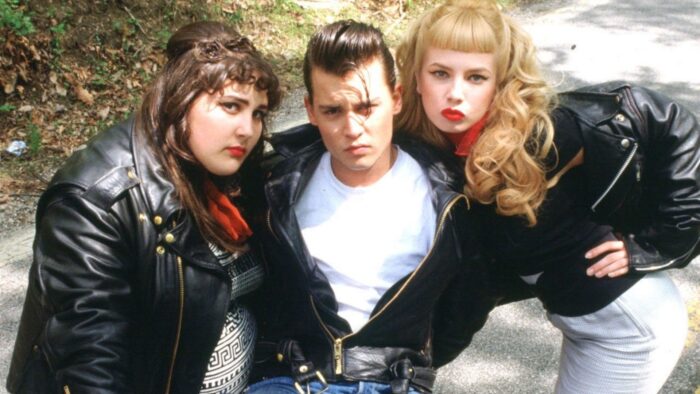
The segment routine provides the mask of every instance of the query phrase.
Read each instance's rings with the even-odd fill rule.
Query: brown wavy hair
[[[258,214],[257,210],[262,200],[263,175],[260,167],[264,141],[260,139],[237,173],[229,177],[217,177],[209,174],[197,160],[189,148],[190,130],[187,123],[187,114],[196,98],[201,94],[221,91],[229,81],[254,85],[256,90],[266,92],[270,111],[277,107],[281,98],[279,82],[269,63],[263,59],[251,42],[232,28],[220,22],[205,21],[193,23],[180,28],[168,41],[166,51],[168,59],[163,69],[144,95],[141,108],[136,117],[138,131],[144,135],[166,175],[174,185],[175,191],[185,210],[191,214],[204,238],[224,249],[232,252],[244,250],[245,246],[230,239],[209,212],[204,191],[204,181],[209,178],[221,189],[229,193],[247,218]],[[266,132],[266,123],[263,119],[263,136]]]
[[[420,95],[416,93],[416,75],[420,72],[425,51],[430,47],[466,52],[495,54],[497,91],[489,110],[489,116],[484,130],[466,161],[467,195],[484,204],[495,204],[498,213],[505,216],[523,215],[531,226],[537,223],[536,213],[546,196],[547,184],[543,162],[553,148],[554,129],[549,114],[555,103],[555,94],[541,76],[533,44],[529,36],[510,18],[502,13],[494,0],[452,0],[426,12],[413,23],[397,50],[397,63],[403,88],[403,109],[397,116],[397,130],[420,136],[429,143],[447,149],[452,147],[449,141],[429,120],[423,108]]]

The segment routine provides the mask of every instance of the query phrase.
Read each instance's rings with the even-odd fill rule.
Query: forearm
[[[129,392],[129,357],[128,342],[134,305],[129,272],[130,259],[117,225],[109,218],[109,214],[78,198],[69,197],[51,205],[39,225],[35,245],[35,258],[38,286],[42,291],[41,302],[50,315],[45,325],[39,347],[44,354],[59,387],[68,386],[72,392],[106,392],[122,393]]]
[[[483,327],[491,310],[497,305],[497,299],[486,289],[487,283],[483,271],[474,269],[463,269],[449,284],[435,309],[433,324],[433,358],[435,367],[441,367],[454,359],[470,344],[474,334]]]

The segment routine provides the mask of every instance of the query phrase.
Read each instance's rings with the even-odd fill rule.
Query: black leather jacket
[[[9,392],[48,393],[198,393],[212,352],[220,336],[230,298],[230,281],[202,238],[192,218],[184,212],[175,197],[173,185],[164,178],[154,157],[139,133],[134,132],[131,121],[102,132],[83,149],[73,155],[54,177],[39,203],[36,222],[37,230],[27,293],[7,384]]]
[[[587,87],[560,95],[561,106],[571,111],[579,123],[583,139],[584,159],[583,169],[586,175],[591,210],[597,219],[614,227],[622,236],[629,255],[631,271],[643,273],[668,268],[679,268],[688,264],[698,253],[698,242],[700,238],[700,126],[693,114],[679,104],[656,92],[622,82],[616,81]]]
[[[612,225],[622,238],[629,256],[631,273],[641,273],[686,266],[700,251],[700,125],[691,112],[662,94],[621,81],[598,84],[559,94],[560,109],[569,112],[577,121],[583,141],[584,159],[583,167],[586,183],[587,198],[592,214],[600,223]],[[495,263],[489,266],[492,288],[496,304],[504,304],[533,297],[531,289],[514,273]],[[571,133],[579,130],[557,129],[555,133]]]
[[[337,313],[337,304],[330,285],[307,250],[294,213],[294,205],[325,149],[314,127],[304,125],[272,138],[277,152],[289,158],[276,165],[270,175],[266,188],[269,210],[268,222],[270,230],[265,249],[269,266],[269,289],[262,292],[269,298],[262,300],[259,315],[259,339],[252,381],[282,375],[304,378],[297,372],[301,365],[314,378],[316,369],[329,381],[346,380],[370,380],[391,383],[399,393],[409,385],[419,390],[429,392],[432,388],[435,365],[442,365],[456,356],[469,342],[473,333],[484,324],[488,308],[480,308],[479,295],[483,282],[475,236],[476,227],[466,197],[454,190],[461,190],[463,177],[460,168],[446,166],[426,144],[409,141],[394,141],[423,166],[433,187],[433,199],[439,220],[432,249],[416,269],[389,289],[380,299],[366,325],[355,333]],[[459,277],[470,285],[451,286],[453,293],[447,292],[448,285],[454,277]]]

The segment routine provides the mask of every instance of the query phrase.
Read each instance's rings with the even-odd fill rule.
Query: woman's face
[[[218,92],[203,92],[194,100],[187,115],[187,124],[190,132],[189,141],[189,146],[195,157],[208,172],[218,176],[226,176],[236,173],[261,136],[263,125],[263,120],[268,110],[267,92],[256,90],[253,84],[242,84],[231,81],[225,85],[223,90]]]
[[[496,79],[495,56],[489,53],[472,53],[429,47],[425,53],[420,70],[416,76],[417,80],[417,90],[420,95],[424,109],[430,121],[440,130],[447,133],[456,133],[465,131],[484,116],[492,103],[496,90]]]

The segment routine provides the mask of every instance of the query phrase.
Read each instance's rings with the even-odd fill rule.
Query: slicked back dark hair
[[[330,74],[342,77],[352,71],[356,71],[369,62],[379,58],[383,66],[387,83],[393,92],[397,80],[393,57],[383,38],[381,31],[370,25],[352,20],[342,20],[324,26],[313,35],[308,43],[303,65],[304,82],[309,96],[309,100],[313,101],[313,88],[311,80],[312,68],[317,67]]]

